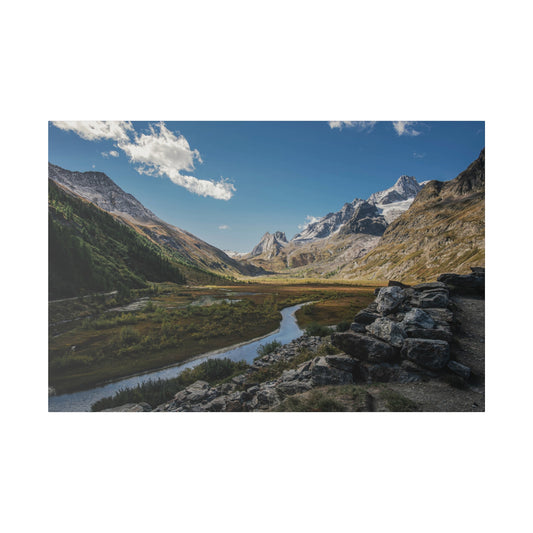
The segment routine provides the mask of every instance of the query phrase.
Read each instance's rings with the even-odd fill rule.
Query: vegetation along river
[[[243,360],[250,363],[257,357],[257,350],[260,345],[275,341],[285,344],[300,336],[302,332],[296,321],[295,312],[307,303],[303,303],[286,308],[281,311],[282,318],[279,329],[265,337],[219,350],[200,355],[189,361],[150,372],[132,376],[87,390],[49,397],[49,411],[60,411],[67,412],[90,411],[91,405],[99,399],[113,395],[121,389],[132,387],[149,380],[166,379],[174,378],[184,370],[198,365],[210,358],[228,358],[234,361],[239,361]]]

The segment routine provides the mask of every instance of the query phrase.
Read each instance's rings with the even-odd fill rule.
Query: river
[[[257,349],[260,345],[275,341],[285,344],[300,336],[302,332],[296,321],[295,312],[307,303],[303,303],[286,308],[281,311],[282,318],[279,329],[264,337],[247,342],[203,354],[183,363],[136,375],[106,384],[92,389],[49,397],[49,412],[77,412],[90,411],[91,405],[99,399],[114,395],[118,390],[135,386],[148,380],[169,379],[177,376],[184,370],[195,366],[211,358],[228,358],[234,361],[244,360],[250,364],[257,356]]]

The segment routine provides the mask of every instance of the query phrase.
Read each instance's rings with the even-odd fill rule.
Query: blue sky
[[[220,248],[242,252],[250,251],[266,231],[284,231],[289,239],[312,217],[319,217],[336,210],[355,198],[367,198],[374,192],[388,188],[403,174],[414,176],[419,182],[430,179],[451,180],[477,157],[485,142],[484,122],[220,122],[117,122],[49,122],[49,161],[69,170],[85,171],[92,170],[102,171],[162,219],[183,229]]]

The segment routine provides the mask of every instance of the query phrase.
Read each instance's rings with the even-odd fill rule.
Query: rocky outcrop
[[[342,385],[354,383],[391,382],[405,384],[444,379],[452,374],[466,383],[472,376],[471,368],[454,359],[450,344],[455,318],[449,298],[450,285],[441,281],[406,287],[394,286],[381,288],[372,304],[357,314],[350,330],[333,334],[326,338],[303,336],[256,360],[246,372],[221,385],[213,386],[199,380],[176,394],[172,400],[157,407],[154,411],[266,411],[276,409],[286,398],[328,385]],[[270,368],[283,368],[287,368],[268,381],[256,380],[264,370]],[[311,356],[300,364],[294,364],[303,351]],[[332,345],[337,352],[324,355],[324,348]],[[131,406],[117,409],[122,410],[141,409]],[[436,307],[427,307],[430,302]],[[472,285],[477,286],[479,278]]]
[[[484,295],[485,283],[485,269],[481,267],[471,267],[471,273],[466,275],[450,274],[443,274],[438,277],[438,281],[446,284],[454,294],[473,294]]]

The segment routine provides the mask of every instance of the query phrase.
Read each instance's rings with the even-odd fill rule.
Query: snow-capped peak
[[[421,186],[414,177],[411,177],[406,175],[402,175],[393,186],[385,190],[375,193],[370,196],[368,201],[377,204],[389,204],[395,202],[405,201],[414,198],[420,190]]]

